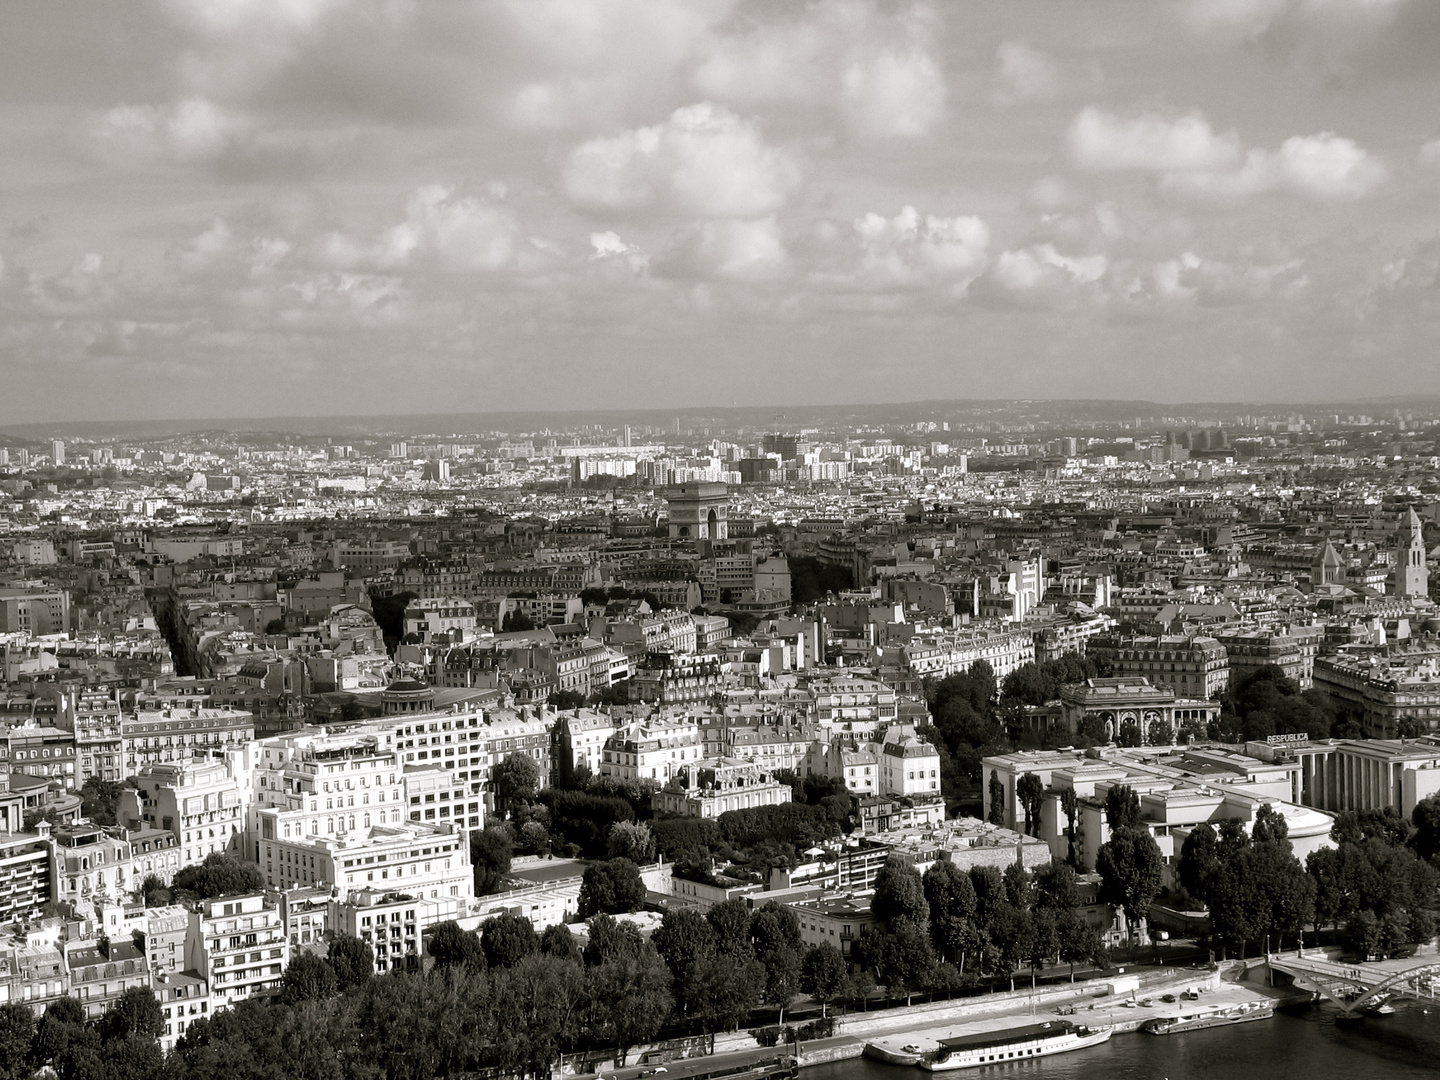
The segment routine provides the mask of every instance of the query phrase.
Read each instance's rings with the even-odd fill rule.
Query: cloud
[[[1093,171],[1143,171],[1167,173],[1216,170],[1231,166],[1241,156],[1238,136],[1233,133],[1217,134],[1202,113],[1192,112],[1172,117],[1150,112],[1134,118],[1123,118],[1091,106],[1080,111],[1067,132],[1066,141],[1072,161],[1080,168]]]
[[[1440,137],[1428,141],[1421,146],[1419,153],[1420,161],[1426,165],[1435,165],[1440,164]]]
[[[926,52],[916,49],[905,53],[885,52],[871,59],[855,62],[845,71],[842,82],[844,111],[852,129],[864,136],[918,137],[930,133],[943,118],[947,93],[944,79],[936,62]]]
[[[595,211],[632,212],[654,208],[704,218],[761,217],[780,209],[800,181],[799,166],[787,151],[767,146],[756,125],[719,106],[703,103],[677,109],[665,123],[590,140],[573,149],[563,166],[562,183],[566,195],[579,207]]]
[[[997,53],[997,68],[992,98],[998,105],[1015,105],[1052,100],[1058,93],[1063,80],[1058,66],[1050,56],[1022,41],[1006,41],[1001,44]]]
[[[825,289],[882,294],[935,291],[950,298],[961,296],[988,265],[989,228],[982,219],[972,216],[922,215],[914,206],[904,206],[893,218],[872,211],[852,221],[848,231],[832,222],[820,222],[809,238],[805,249],[812,262],[811,283]]]
[[[1257,47],[1265,54],[1296,69],[1331,80],[1351,81],[1358,77],[1391,79],[1432,72],[1440,38],[1440,6],[1430,0],[1187,0],[1180,9],[1189,26],[1199,33]]]
[[[1233,199],[1278,192],[1297,195],[1317,201],[1344,201],[1364,198],[1387,182],[1389,169],[1353,141],[1325,131],[1312,136],[1289,137],[1277,151],[1250,150],[1242,166],[1231,171],[1168,174],[1161,183],[1166,189],[1197,196]]]
[[[356,133],[343,127],[306,131],[262,128],[251,116],[202,97],[189,97],[168,106],[122,105],[111,108],[96,119],[89,133],[89,144],[102,160],[121,168],[139,170],[161,166],[202,166],[228,180],[292,179],[313,174],[328,164],[339,164]]]
[[[92,131],[93,143],[106,155],[123,162],[142,165],[166,160],[184,163],[213,160],[226,150],[236,139],[248,133],[248,123],[239,115],[202,97],[191,97],[169,106],[121,105],[111,109],[98,119]]]
[[[940,20],[933,5],[921,3],[892,7],[867,0],[821,0],[798,9],[756,8],[752,16],[719,29],[705,41],[691,78],[705,96],[757,111],[776,105],[807,107],[819,111],[831,111],[850,134],[866,137],[917,137],[930,133],[943,121],[948,90],[935,41]]]
[[[344,232],[334,231],[321,238],[314,251],[321,265],[343,270],[362,268],[389,272],[418,264],[449,271],[497,272],[513,267],[520,250],[518,221],[508,208],[489,200],[455,195],[453,189],[436,184],[417,189],[406,203],[404,219],[369,241]]]
[[[1148,282],[1137,278],[1131,282],[1125,298],[1132,301],[1145,297],[1166,301],[1193,302],[1208,306],[1225,306],[1265,299],[1277,295],[1292,297],[1299,295],[1309,283],[1303,272],[1303,261],[1296,259],[1278,264],[1251,264],[1204,258],[1189,250],[1174,258],[1163,260],[1151,267]]]
[[[751,220],[715,220],[698,222],[682,230],[654,260],[655,269],[662,277],[717,279],[739,282],[769,281],[787,276],[790,271],[790,258],[773,216]]]
[[[1270,193],[1288,193],[1323,202],[1363,198],[1385,183],[1389,175],[1387,167],[1350,139],[1328,132],[1288,138],[1277,150],[1252,149],[1243,153],[1237,133],[1217,134],[1202,113],[1192,112],[1170,118],[1152,112],[1133,118],[1120,118],[1091,106],[1083,110],[1072,123],[1065,139],[1074,165],[1088,171],[1135,171],[1159,174],[1162,189],[1192,196],[1235,199]]]
[[[1056,301],[1071,293],[1078,287],[1090,286],[1100,281],[1109,267],[1109,261],[1104,255],[1070,256],[1063,254],[1050,244],[1041,244],[1018,250],[1006,250],[999,255],[987,277],[987,282],[1014,300],[1024,303],[1047,303]]]

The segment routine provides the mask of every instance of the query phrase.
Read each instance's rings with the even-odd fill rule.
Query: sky
[[[1440,6],[1437,0],[71,0],[5,0],[0,15],[0,422],[822,403],[1013,397],[1297,402],[1440,393]]]

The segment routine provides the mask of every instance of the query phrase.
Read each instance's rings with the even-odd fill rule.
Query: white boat
[[[1148,1021],[1141,1027],[1144,1032],[1157,1035],[1174,1034],[1214,1027],[1226,1026],[1273,1017],[1274,1003],[1268,1000],[1241,1003],[1231,1006],[1214,1006],[1204,1009],[1188,1011],[1172,1017],[1160,1017]]]
[[[1103,1043],[1111,1039],[1113,1027],[1091,1028],[1064,1020],[1052,1020],[1021,1027],[942,1040],[935,1051],[922,1055],[917,1063],[923,1069],[934,1072],[956,1070],[1011,1063],[1064,1053]]]

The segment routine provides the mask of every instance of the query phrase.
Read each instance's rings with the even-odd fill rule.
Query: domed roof
[[[429,686],[421,682],[411,679],[402,679],[391,683],[386,688],[385,693],[418,693],[432,690]]]

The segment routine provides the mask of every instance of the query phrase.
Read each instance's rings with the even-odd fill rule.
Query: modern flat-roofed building
[[[807,946],[828,944],[838,949],[848,963],[851,959],[853,947],[865,929],[875,925],[875,919],[871,911],[872,890],[867,890],[838,896],[797,901],[789,905],[796,915],[802,942]]]

